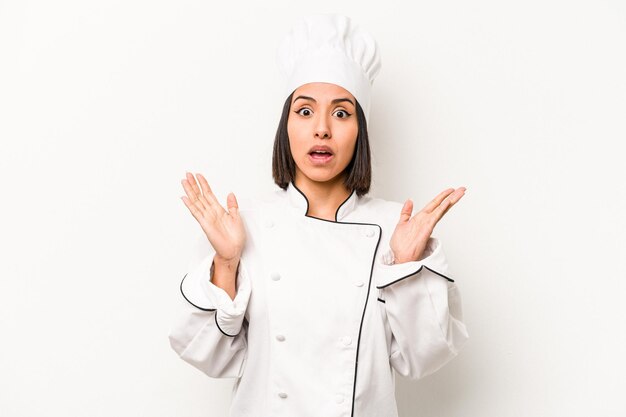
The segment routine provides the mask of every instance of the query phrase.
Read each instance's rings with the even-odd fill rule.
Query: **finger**
[[[191,201],[195,202],[199,197],[201,193],[199,188],[194,177],[191,173],[187,172],[186,173],[186,181],[191,192],[191,195],[188,194]]]
[[[201,191],[196,181],[196,178],[190,172],[186,172],[186,178],[195,194],[200,195]]]
[[[411,199],[408,199],[404,204],[401,210],[400,218],[399,223],[404,223],[408,221],[410,219],[413,208],[413,203]]]
[[[207,181],[202,174],[196,172],[196,176],[198,177],[200,184],[202,188],[204,198],[207,200],[208,204],[215,208],[218,206],[223,209],[219,203],[216,197],[213,193],[212,190]]]
[[[228,194],[227,199],[227,206],[229,215],[232,215],[237,216],[238,214],[238,210],[239,208],[237,200],[234,194],[232,192]]]
[[[196,173],[201,188],[202,186],[202,191],[201,193],[197,183],[195,183],[196,179],[193,175],[189,174],[194,181],[194,185],[198,191],[198,199],[203,203],[207,210],[211,211],[215,216],[219,213],[223,213],[224,210],[213,193],[209,184],[202,174]]]
[[[456,188],[455,192],[450,195],[448,199],[447,197],[442,203],[434,212],[437,217],[437,221],[443,217],[452,206],[458,202],[465,192],[465,187],[461,187],[457,189]]]
[[[202,212],[198,209],[194,203],[190,201],[188,197],[182,196],[181,198],[186,206],[189,210],[195,219],[199,221],[203,216]]]
[[[421,210],[427,213],[430,213],[439,206],[444,199],[453,192],[454,192],[454,188],[448,188],[437,195],[431,202],[424,206],[425,207]]]
[[[199,198],[200,196],[195,192],[191,183],[186,178],[180,181],[191,203],[197,206],[198,209],[202,210],[206,210],[206,206]]]
[[[460,187],[464,190],[458,194],[455,198],[451,200],[451,204],[443,211],[442,216],[446,214],[448,210],[462,198],[465,194],[466,188],[464,187]]]

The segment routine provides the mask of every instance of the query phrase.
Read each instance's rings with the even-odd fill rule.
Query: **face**
[[[291,106],[287,123],[287,128],[292,156],[296,164],[296,179],[304,177],[312,181],[323,182],[341,179],[345,169],[351,160],[354,153],[358,131],[358,126],[354,96],[345,89],[335,84],[317,82],[305,84],[296,89],[292,97]],[[321,152],[314,152],[317,148]]]

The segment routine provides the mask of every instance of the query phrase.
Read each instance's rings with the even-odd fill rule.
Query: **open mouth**
[[[333,154],[329,152],[325,151],[314,151],[309,153],[309,156],[311,160],[315,163],[325,163],[331,160],[333,156]]]

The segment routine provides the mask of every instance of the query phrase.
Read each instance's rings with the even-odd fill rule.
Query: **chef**
[[[420,210],[414,211],[412,199],[401,203],[368,196],[372,171],[367,130],[372,82],[381,68],[377,42],[343,15],[318,14],[300,18],[279,46],[278,63],[285,80],[285,102],[274,145],[272,172],[277,190],[238,201],[233,193],[228,194],[226,210],[220,205],[204,175],[187,173],[182,183],[186,196],[180,197],[203,230],[181,284],[181,312],[170,329],[169,342],[180,358],[212,378],[235,378],[230,417],[398,417],[394,386],[395,373],[415,380],[435,372],[457,355],[469,336],[462,319],[461,298],[439,239],[431,234],[438,221],[464,195],[465,187],[444,190]]]

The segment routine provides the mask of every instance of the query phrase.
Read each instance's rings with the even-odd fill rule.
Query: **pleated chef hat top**
[[[277,55],[277,64],[284,79],[285,97],[289,96],[299,86],[312,82],[324,82],[338,85],[349,91],[357,100],[363,109],[365,116],[369,121],[371,89],[374,80],[381,68],[380,55],[375,38],[357,26],[346,16],[337,14],[322,13],[309,15],[299,18],[291,29],[279,44]]]

